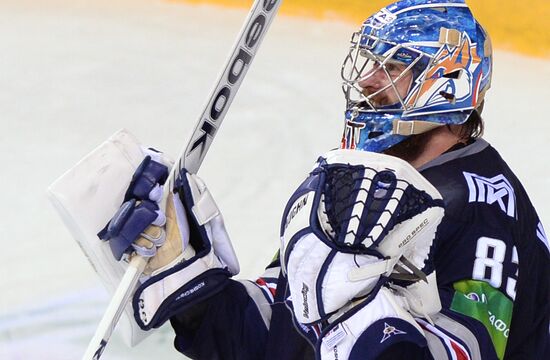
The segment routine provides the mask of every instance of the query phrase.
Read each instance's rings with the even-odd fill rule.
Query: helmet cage
[[[370,25],[364,24],[361,30],[353,33],[350,41],[351,46],[341,68],[341,76],[343,80],[342,89],[345,95],[348,109],[354,108],[357,104],[361,104],[361,111],[369,111],[374,112],[382,110],[386,112],[402,112],[412,109],[415,103],[408,101],[408,96],[414,82],[422,82],[426,74],[426,69],[433,62],[434,56],[412,46],[434,47],[438,48],[442,45],[436,42],[397,43],[376,37],[372,33],[375,29],[371,27],[371,35],[366,32],[366,28]],[[359,82],[367,80],[375,75],[380,70],[387,77],[387,84],[370,94],[365,94],[363,88],[359,86]],[[388,89],[392,90],[398,102],[392,104],[377,105],[374,99]],[[413,72],[413,77],[405,96],[401,95],[397,88],[397,83],[406,76],[409,72]],[[392,75],[388,69],[388,64],[395,64],[406,66],[397,76]]]

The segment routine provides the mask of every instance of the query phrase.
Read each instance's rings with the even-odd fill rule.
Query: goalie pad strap
[[[384,260],[373,263],[367,264],[367,265],[355,268],[349,271],[348,276],[348,280],[354,282],[363,280],[367,279],[384,274],[389,275],[392,271],[398,259],[393,257],[392,259]]]
[[[125,195],[124,199],[127,201],[134,198],[141,200],[146,200],[151,199],[151,194],[159,184],[163,185],[167,179],[168,175],[168,167],[162,163],[152,160],[151,156],[147,155],[143,160],[134,173]]]
[[[205,188],[202,193],[196,195],[195,201],[195,205],[192,207],[192,211],[199,225],[204,225],[210,221],[219,214],[218,208],[209,190]]]

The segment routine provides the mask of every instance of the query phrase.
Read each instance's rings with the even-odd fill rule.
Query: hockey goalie
[[[169,322],[175,334],[174,347],[192,359],[325,359],[550,359],[549,323],[550,311],[550,249],[540,221],[522,185],[498,153],[483,137],[482,111],[492,74],[492,51],[489,36],[462,0],[401,0],[370,16],[353,35],[341,71],[347,106],[339,148],[320,155],[288,201],[280,224],[280,250],[261,276],[252,280],[237,279],[239,264],[215,198],[201,178],[183,168],[172,187],[165,185],[171,163],[160,152],[144,149],[118,209],[110,214],[99,234],[115,260],[125,261],[136,255],[150,259],[131,300],[132,320],[145,332]]]

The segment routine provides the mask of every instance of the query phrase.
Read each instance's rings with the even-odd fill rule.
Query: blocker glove
[[[126,195],[127,200],[99,236],[110,243],[113,254],[117,259],[133,252],[150,258],[139,286],[134,294],[132,302],[135,320],[142,329],[147,330],[159,327],[172,316],[220,291],[227,284],[228,278],[239,272],[239,265],[219,210],[204,182],[197,176],[183,169],[177,178],[174,188],[167,196],[164,211],[161,211],[162,187],[167,175],[159,162],[146,158],[135,174]]]

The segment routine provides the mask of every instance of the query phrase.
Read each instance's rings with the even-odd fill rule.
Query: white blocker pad
[[[126,190],[129,185],[134,172],[145,156],[137,139],[126,130],[122,129],[114,134],[110,138],[86,156],[54,182],[48,189],[49,198],[60,215],[65,225],[79,245],[95,270],[109,293],[113,295],[127,268],[127,263],[123,261],[117,262],[111,252],[108,242],[100,240],[97,234],[110,220],[122,204]],[[140,329],[134,320],[132,307],[129,302],[125,308],[117,327],[128,346],[135,346],[151,333]]]

